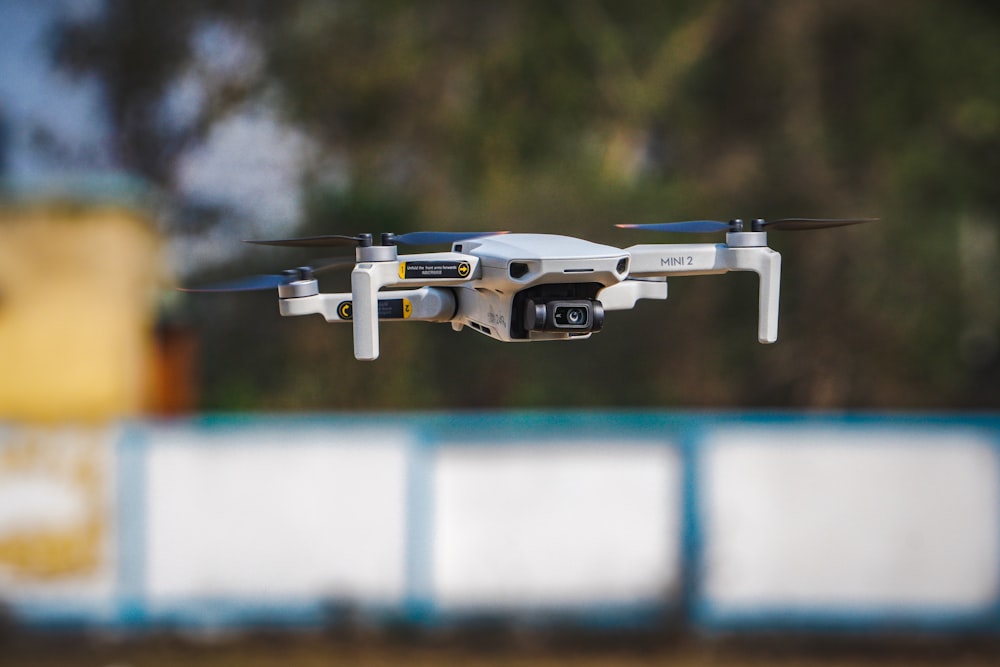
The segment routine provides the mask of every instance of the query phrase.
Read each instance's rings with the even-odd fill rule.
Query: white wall
[[[348,598],[384,604],[400,604],[405,593],[407,461],[412,439],[406,430],[265,427],[251,429],[157,430],[152,433],[148,458],[147,573],[148,594],[154,604],[195,597],[269,599],[310,598]]]
[[[674,449],[641,441],[560,441],[540,443],[509,444],[480,442],[471,447],[450,446],[438,450],[433,470],[433,598],[445,608],[480,607],[547,607],[664,601],[680,588],[682,499],[680,458]]]
[[[453,424],[434,416],[251,418],[117,428],[0,427],[0,600],[31,610],[31,620],[111,618],[202,622],[205,610],[227,608],[237,624],[244,607],[281,622],[295,609],[315,609],[331,599],[427,619],[493,610],[499,613],[629,610],[659,605],[691,610],[691,621],[711,629],[742,628],[748,619],[789,626],[850,617],[863,626],[880,620],[923,627],[959,619],[1000,624],[1000,420],[764,417],[709,414],[588,417],[593,428],[582,428],[576,419],[458,416]]]
[[[996,604],[1000,553],[1000,462],[991,441],[979,433],[962,429],[788,428],[722,428],[708,437],[700,454],[704,577],[703,589],[706,600],[720,613],[768,609],[811,610],[931,609],[975,610]]]

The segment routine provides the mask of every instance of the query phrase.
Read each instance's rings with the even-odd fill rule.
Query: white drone
[[[754,219],[746,232],[742,220],[722,221],[705,220],[617,227],[655,231],[700,233],[726,231],[726,243],[636,245],[622,249],[561,235],[490,232],[417,232],[398,235],[382,234],[377,245],[370,233],[353,236],[333,235],[251,242],[256,244],[299,247],[356,246],[354,257],[192,289],[187,291],[241,291],[277,288],[281,316],[321,315],[329,322],[351,322],[353,327],[355,358],[369,361],[379,357],[379,320],[449,322],[457,332],[466,326],[502,342],[585,339],[602,328],[606,311],[633,309],[639,299],[667,300],[667,278],[674,276],[722,274],[731,271],[751,271],[759,275],[758,341],[765,344],[777,341],[780,270],[780,255],[767,246],[767,230],[808,230],[870,222],[871,218],[839,219],[788,218],[770,221]],[[320,293],[315,273],[352,265],[350,293]],[[396,244],[424,245],[450,242],[451,252],[399,255]]]

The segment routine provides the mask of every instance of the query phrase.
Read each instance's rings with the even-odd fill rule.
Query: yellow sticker
[[[412,304],[410,300],[403,298],[380,298],[377,303],[377,317],[380,319],[408,319],[412,314]],[[339,304],[337,308],[337,314],[343,320],[353,320],[353,312],[352,301],[344,301]]]
[[[467,261],[439,260],[401,262],[399,269],[399,278],[406,280],[423,280],[467,278],[471,273],[471,263]]]

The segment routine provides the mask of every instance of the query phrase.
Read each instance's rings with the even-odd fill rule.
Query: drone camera
[[[530,331],[540,331],[570,333],[599,331],[603,325],[604,309],[600,301],[589,299],[537,302],[528,299],[524,320],[525,328]]]

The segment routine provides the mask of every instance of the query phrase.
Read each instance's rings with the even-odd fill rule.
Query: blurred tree
[[[260,323],[265,303],[242,301],[223,317],[205,315],[207,406],[349,408],[565,405],[706,405],[917,406],[999,405],[997,215],[1000,192],[992,182],[1000,160],[1000,20],[991,3],[964,1],[675,2],[656,5],[631,1],[469,3],[457,0],[432,3],[339,1],[160,3],[149,0],[113,0],[96,23],[65,26],[57,43],[60,60],[77,71],[96,72],[105,80],[126,163],[167,185],[177,156],[225,113],[227,101],[263,95],[315,141],[319,155],[304,184],[306,230],[323,231],[477,227],[573,234],[620,245],[653,240],[612,231],[615,222],[715,217],[880,215],[880,225],[771,239],[785,255],[781,343],[766,349],[754,343],[755,287],[750,276],[673,280],[670,302],[610,316],[605,330],[585,344],[506,346],[443,327],[385,327],[384,359],[371,366],[350,360],[349,332],[314,322]],[[249,35],[264,63],[251,77],[220,85],[202,113],[182,130],[163,131],[157,120],[167,87],[191,56],[193,30],[205,20],[224,21]],[[233,342],[243,328],[268,333],[268,354]]]
[[[181,154],[203,139],[209,128],[237,103],[256,91],[258,82],[232,76],[206,81],[205,100],[194,116],[181,122],[167,112],[170,89],[197,60],[195,37],[199,27],[213,20],[239,21],[242,29],[252,34],[273,18],[278,10],[271,3],[255,0],[179,0],[167,3],[156,0],[105,0],[103,9],[84,19],[68,19],[58,23],[51,38],[54,61],[71,73],[78,75],[96,74],[102,80],[106,103],[115,129],[116,153],[121,165],[161,185],[171,185],[177,160]]]

